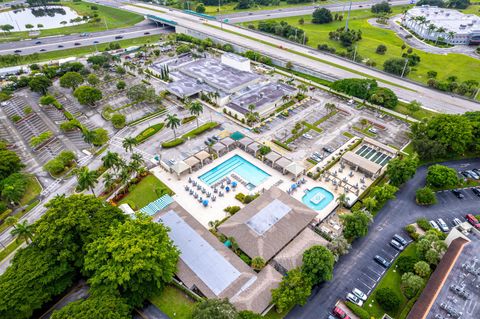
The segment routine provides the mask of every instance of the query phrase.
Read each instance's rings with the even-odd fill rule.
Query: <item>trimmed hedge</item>
[[[181,138],[179,138],[166,142],[165,142],[160,145],[164,148],[171,148],[179,145],[184,143],[185,141],[185,140]]]
[[[368,311],[352,303],[353,302],[346,301],[345,304],[351,311],[361,319],[370,319],[371,317]]]
[[[216,122],[208,122],[190,131],[183,135],[179,138],[169,141],[165,142],[161,144],[163,148],[171,148],[179,145],[184,143],[187,139],[195,137],[205,132],[218,126],[219,124]]]
[[[273,143],[283,148],[288,151],[292,151],[292,149],[286,144],[277,140],[272,140]]]
[[[141,143],[148,139],[150,137],[162,130],[165,124],[163,123],[157,123],[159,124],[155,124],[149,127],[136,136],[135,138],[138,143]]]
[[[196,116],[190,116],[186,117],[181,120],[181,124],[184,125],[182,124],[186,124],[195,120],[196,118]]]

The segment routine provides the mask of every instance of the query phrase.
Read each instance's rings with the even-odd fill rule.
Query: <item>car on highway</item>
[[[404,250],[404,246],[400,243],[394,239],[392,239],[389,244],[394,248],[399,251],[403,251]]]
[[[354,288],[352,291],[353,294],[357,297],[364,301],[368,300],[367,299],[367,295],[357,288]]]
[[[344,310],[338,307],[334,307],[332,311],[336,318],[343,319],[351,319],[346,313]]]
[[[38,41],[34,43],[37,45],[43,43],[40,41]]]
[[[431,227],[440,231],[441,231],[441,229],[437,223],[433,220],[430,220],[429,223],[431,226]]]
[[[391,264],[384,258],[378,255],[377,254],[374,258],[374,260],[382,266],[386,268],[390,267]]]
[[[452,193],[459,199],[463,199],[464,197],[464,195],[458,190],[451,190]]]
[[[22,51],[17,49],[17,50],[14,51],[14,53],[21,53]]]
[[[77,46],[81,45],[81,43],[77,42],[75,42],[74,45]]]
[[[475,187],[471,189],[473,190],[472,191],[475,195],[480,196],[480,189],[476,187]]]
[[[407,240],[400,236],[401,235],[395,234],[393,237],[394,241],[395,240],[404,246],[406,246],[408,244]]]
[[[452,221],[452,223],[456,226],[460,225],[462,222],[459,218],[454,218]]]
[[[123,39],[123,36],[115,36],[115,39]]]
[[[63,48],[65,46],[61,45],[56,46],[59,48]]]
[[[41,51],[39,52],[45,52],[47,50],[43,48],[39,50]]]
[[[443,232],[448,232],[449,230],[449,228],[445,222],[442,218],[438,218],[437,221],[437,223]]]
[[[94,44],[98,44],[100,42],[98,41],[93,41]]]
[[[307,133],[305,133],[302,135],[305,139],[309,139],[309,140],[313,139],[313,136]]]
[[[361,307],[362,305],[363,307],[363,300],[362,300],[351,293],[348,293],[346,297],[347,300]]]
[[[477,219],[473,214],[467,214],[465,217],[468,222],[477,229],[480,229],[480,223]]]
[[[149,32],[144,32],[144,35],[149,35],[151,33]]]

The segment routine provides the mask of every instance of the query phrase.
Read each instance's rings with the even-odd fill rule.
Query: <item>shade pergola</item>
[[[280,157],[275,163],[275,165],[279,166],[282,170],[283,173],[285,173],[285,168],[292,163],[292,161],[284,157]]]
[[[200,160],[194,156],[192,156],[188,158],[183,161],[190,167],[190,172],[191,172],[193,167],[199,163],[200,163]]]
[[[216,154],[219,155],[220,155],[220,152],[224,150],[225,148],[226,150],[226,146],[221,143],[215,143],[215,144],[211,146],[211,147]]]
[[[297,163],[293,162],[292,162],[284,169],[295,176],[295,178],[304,173],[305,172],[305,168],[301,165]]]
[[[246,151],[247,146],[255,141],[252,140],[254,139],[252,139],[248,137],[245,137],[240,140],[236,142]]]
[[[203,150],[199,152],[194,155],[194,157],[195,157],[200,160],[200,161],[203,167],[203,161],[208,158],[210,157],[210,155],[207,151]]]
[[[257,142],[254,142],[252,143],[247,146],[247,150],[248,150],[254,153],[255,157],[258,151],[262,146],[263,145]]]
[[[281,155],[275,152],[272,151],[266,155],[265,158],[266,159],[272,163],[272,168],[274,164],[278,159],[282,157]]]
[[[170,170],[176,173],[179,178],[181,174],[190,168],[184,161],[179,161],[177,162],[171,166]]]
[[[227,147],[227,149],[230,149],[230,146],[234,144],[236,141],[229,137],[227,137],[223,139],[219,142],[221,143]]]

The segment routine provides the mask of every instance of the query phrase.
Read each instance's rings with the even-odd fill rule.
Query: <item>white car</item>
[[[351,293],[348,293],[346,299],[351,302],[361,307],[363,304],[363,300],[362,300]]]
[[[374,134],[377,134],[378,132],[379,131],[375,128],[372,127],[368,129],[368,131]]]
[[[355,287],[352,291],[353,294],[360,299],[364,301],[368,300],[367,299],[367,295],[360,290],[356,288]]]
[[[311,139],[313,139],[313,136],[309,134],[305,133],[304,135],[303,133],[303,137],[310,140]]]
[[[438,230],[441,231],[440,227],[439,226],[435,221],[431,220],[429,222],[432,227],[433,228]]]
[[[460,225],[462,222],[459,218],[454,218],[453,220],[453,224],[456,226]]]
[[[437,222],[443,232],[448,232],[449,230],[449,228],[443,219],[439,218],[438,220],[437,218]]]

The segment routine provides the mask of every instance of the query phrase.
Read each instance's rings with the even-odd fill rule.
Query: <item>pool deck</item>
[[[285,191],[289,189],[292,183],[292,175],[285,175],[269,166],[245,151],[239,149],[235,149],[192,173],[185,173],[180,176],[180,180],[175,174],[170,173],[159,167],[156,167],[151,170],[154,175],[162,181],[175,192],[173,199],[177,202],[203,225],[209,229],[209,221],[220,221],[229,215],[223,210],[228,206],[244,206],[241,202],[234,198],[237,193],[250,194],[267,190],[273,186],[276,186]],[[245,186],[240,183],[228,193],[224,192],[225,196],[221,197],[216,194],[217,199],[213,203],[209,198],[209,203],[206,208],[184,189],[186,185],[192,186],[188,182],[189,177],[196,181],[213,194],[212,188],[198,178],[198,177],[227,160],[236,155],[239,155],[271,176],[252,190],[248,190]],[[306,183],[298,188],[290,195],[301,202],[305,191],[314,187],[322,187],[334,194],[334,198],[325,208],[318,212],[318,221],[322,220],[331,213],[336,206],[336,198],[340,193],[334,190],[331,184],[315,181],[305,176]]]

